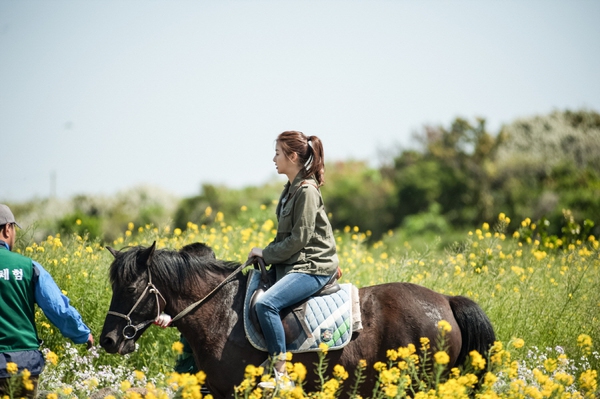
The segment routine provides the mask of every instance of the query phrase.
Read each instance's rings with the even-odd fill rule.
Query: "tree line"
[[[504,213],[517,222],[528,218],[538,222],[540,234],[561,236],[568,231],[570,236],[585,238],[584,234],[600,232],[593,224],[600,220],[600,113],[588,110],[569,111],[565,110],[516,120],[504,126],[495,135],[487,129],[485,119],[466,120],[458,117],[448,126],[426,126],[414,135],[415,148],[401,149],[379,168],[371,168],[366,161],[337,162],[327,165],[327,184],[321,189],[334,227],[342,230],[345,226],[359,226],[361,230],[369,230],[375,239],[390,230],[405,229],[417,232],[429,230],[441,233],[454,229],[470,228],[496,220],[499,213]],[[280,184],[235,191],[207,185],[199,196],[183,200],[176,213],[175,224],[181,228],[190,220],[198,220],[206,206],[226,210],[228,214],[239,212],[240,203],[251,200],[266,204],[278,197]]]
[[[585,240],[589,234],[600,236],[600,114],[593,110],[559,111],[515,120],[494,133],[488,130],[485,119],[468,120],[458,117],[447,126],[425,126],[414,134],[412,148],[400,148],[377,167],[371,167],[367,161],[345,161],[326,164],[327,184],[321,189],[334,228],[342,230],[347,226],[357,226],[375,240],[390,231],[397,231],[410,238],[424,234],[448,235],[453,231],[468,229],[495,221],[501,212],[515,221],[509,228],[518,229],[520,221],[529,218],[537,225],[537,234]],[[41,222],[42,235],[58,231],[86,234],[110,241],[117,230],[125,230],[129,222],[139,225],[172,223],[173,227],[185,229],[189,221],[199,224],[213,224],[219,211],[231,218],[243,217],[243,209],[257,209],[272,206],[282,188],[281,181],[236,190],[205,183],[197,196],[167,201],[152,193],[138,190],[108,201],[86,196],[72,198],[68,211],[56,220]],[[41,215],[40,203],[11,204],[20,215],[30,214]],[[205,212],[208,207],[214,212]]]

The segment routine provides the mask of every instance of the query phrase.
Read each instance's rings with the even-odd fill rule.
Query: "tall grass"
[[[343,273],[342,282],[351,282],[360,287],[394,281],[408,281],[451,295],[465,295],[477,301],[491,319],[497,335],[496,359],[487,359],[488,378],[484,397],[543,397],[544,381],[540,373],[563,387],[550,391],[575,397],[597,393],[597,374],[600,358],[593,345],[600,342],[600,261],[599,242],[592,235],[584,241],[564,242],[554,237],[536,241],[535,227],[527,220],[519,222],[517,233],[506,236],[507,227],[513,223],[503,214],[491,225],[485,224],[465,235],[463,240],[442,251],[414,250],[414,243],[402,242],[392,233],[372,245],[366,245],[370,234],[351,225],[335,233]],[[169,377],[176,358],[178,332],[174,329],[149,328],[138,342],[136,352],[126,356],[108,355],[97,346],[90,352],[70,344],[38,310],[37,319],[38,327],[49,364],[41,379],[40,388],[59,397],[86,397],[104,387],[121,387],[125,391],[132,386],[150,387],[149,394],[157,394],[154,389],[163,384],[162,396],[182,395],[185,386],[194,386],[203,376]],[[58,285],[68,296],[98,340],[111,297],[107,271],[113,258],[99,241],[88,241],[86,237],[53,235],[37,243],[19,241],[17,250],[41,263],[53,276]],[[118,249],[132,245],[149,245],[156,240],[158,248],[178,249],[189,243],[200,241],[212,246],[218,258],[242,261],[253,246],[264,247],[276,233],[272,207],[263,206],[257,209],[242,208],[242,217],[230,221],[221,212],[214,216],[215,224],[198,226],[191,221],[185,230],[150,225],[136,226],[131,223],[110,245]],[[389,365],[378,365],[383,380],[373,397],[395,397],[427,395],[441,398],[443,382],[425,386],[424,390],[412,392],[398,382],[418,378],[407,373],[411,353],[405,359],[397,353],[407,353],[405,348],[388,348],[392,351]],[[249,369],[246,382],[240,381],[240,396],[255,396],[251,382],[260,375]],[[469,378],[455,371],[447,382],[453,381],[463,387],[468,387]],[[529,386],[538,390],[519,396]],[[328,397],[324,391],[313,397]]]

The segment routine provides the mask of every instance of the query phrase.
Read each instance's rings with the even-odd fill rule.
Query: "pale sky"
[[[0,202],[47,197],[54,186],[59,199],[79,194],[108,195],[142,184],[160,187],[178,196],[197,195],[203,182],[237,187],[262,184],[277,177],[272,161],[275,137],[283,130],[299,130],[323,139],[327,161],[358,159],[377,165],[379,152],[411,145],[411,134],[428,124],[448,126],[455,117],[486,117],[491,133],[517,118],[559,110],[584,108],[600,111],[600,0],[437,1],[429,0],[208,1],[156,0],[50,1],[0,0],[0,148],[2,155]]]

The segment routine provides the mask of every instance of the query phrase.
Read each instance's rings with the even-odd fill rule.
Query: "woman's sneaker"
[[[271,380],[259,382],[258,387],[264,389],[268,389],[272,390],[276,389],[281,390],[291,390],[295,388],[295,384],[290,378],[287,373],[280,373],[276,370],[274,370],[275,378]]]

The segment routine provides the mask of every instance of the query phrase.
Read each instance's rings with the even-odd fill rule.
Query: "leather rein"
[[[152,282],[152,274],[149,266],[148,269],[149,280],[147,285],[140,297],[133,306],[129,312],[125,314],[109,310],[108,314],[123,318],[129,323],[123,328],[122,335],[126,340],[133,339],[136,335],[138,331],[144,328],[148,325],[158,320],[161,312],[159,297],[162,299],[166,308],[167,301],[157,288]],[[130,316],[146,295],[147,294],[154,294],[155,296],[157,307],[157,316],[153,319],[142,322],[135,325],[132,322]],[[234,278],[236,274],[252,263],[257,261],[253,259],[247,261],[235,270],[204,297],[198,301],[193,303],[184,309],[171,320],[171,324],[188,314],[188,313],[211,297],[215,292]]]

